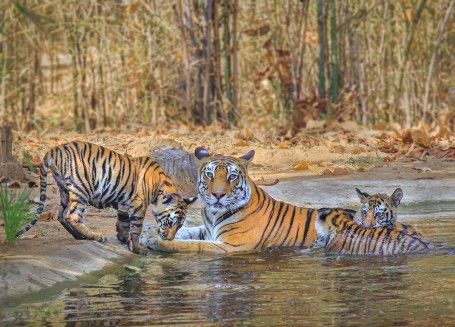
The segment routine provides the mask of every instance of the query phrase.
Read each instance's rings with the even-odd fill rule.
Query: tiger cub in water
[[[403,196],[403,192],[400,187],[394,191],[392,195],[380,194],[369,195],[368,193],[363,192],[356,188],[356,191],[360,200],[363,205],[360,211],[355,214],[354,221],[360,226],[370,228],[384,227],[405,233],[412,236],[423,237],[423,235],[411,226],[397,222],[397,215],[398,217],[397,209]]]
[[[172,240],[179,228],[183,225],[188,205],[195,201],[195,197],[183,198],[179,195],[171,178],[167,176],[159,164],[147,157],[139,157],[135,158],[121,154],[101,146],[85,142],[75,141],[52,148],[44,157],[40,172],[40,202],[34,219],[16,234],[16,238],[27,231],[37,222],[40,215],[43,211],[46,198],[47,175],[50,168],[60,191],[61,202],[58,219],[65,229],[76,239],[89,239],[103,242],[107,239],[103,234],[94,232],[88,229],[84,222],[84,215],[86,208],[89,204],[97,208],[113,207],[118,210],[118,217],[116,225],[118,233],[117,238],[124,243],[128,242],[128,248],[135,253],[146,254],[146,248],[139,244],[139,240],[147,207],[153,205],[152,211],[159,226],[158,234],[161,238]]]
[[[324,208],[317,211],[316,230],[320,238],[318,243],[324,245],[326,252],[337,254],[360,255],[392,255],[428,251],[432,245],[421,238],[407,233],[402,230],[391,229],[383,227],[367,228],[359,226],[353,219],[355,214],[353,210]]]

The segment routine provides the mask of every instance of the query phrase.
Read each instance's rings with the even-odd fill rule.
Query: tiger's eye
[[[213,179],[213,173],[211,172],[206,172],[205,174],[207,178],[212,179]]]
[[[382,217],[384,213],[382,212],[377,212],[375,215],[376,218],[378,218]]]
[[[231,174],[228,178],[229,181],[231,182],[235,180],[235,178],[236,180],[238,176],[234,174]]]

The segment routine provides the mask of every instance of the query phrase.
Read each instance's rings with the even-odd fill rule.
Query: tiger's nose
[[[219,200],[224,196],[227,194],[224,192],[216,191],[211,193],[213,194],[211,195],[215,196],[216,199]]]

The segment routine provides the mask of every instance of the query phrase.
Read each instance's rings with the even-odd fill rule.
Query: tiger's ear
[[[240,159],[243,161],[246,166],[251,162],[255,154],[255,152],[256,151],[252,150],[250,151],[246,154],[239,158]]]
[[[362,192],[357,188],[355,188],[356,191],[359,198],[361,202],[362,203],[368,202],[367,201],[367,199],[370,195],[367,193]]]
[[[195,156],[198,160],[202,160],[203,159],[211,156],[209,152],[205,149],[203,147],[199,147],[195,149]]]
[[[402,192],[401,188],[397,188],[394,192],[390,197],[391,202],[393,207],[398,207],[398,206],[400,203],[403,196],[403,190]]]

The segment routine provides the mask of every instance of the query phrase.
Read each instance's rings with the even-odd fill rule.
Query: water
[[[57,295],[46,295],[25,300],[21,304],[0,309],[0,325],[23,326],[136,326],[165,325],[214,326],[446,326],[455,324],[455,255],[447,254],[455,249],[455,215],[435,214],[426,209],[423,215],[419,215],[419,208],[415,207],[411,210],[404,207],[400,219],[415,226],[436,244],[436,249],[430,254],[390,257],[339,257],[325,254],[322,250],[276,249],[257,254],[221,256],[189,254],[152,254],[145,258],[139,258],[136,264],[142,268],[141,272],[114,271],[65,289]]]

